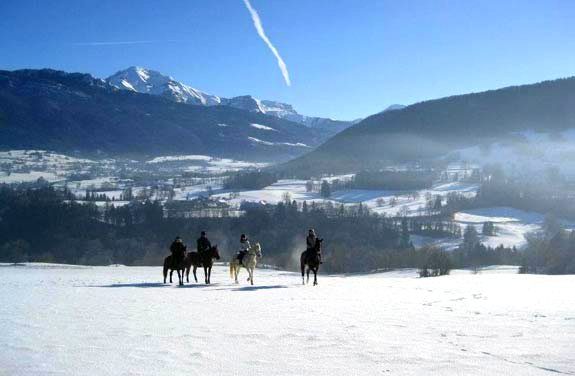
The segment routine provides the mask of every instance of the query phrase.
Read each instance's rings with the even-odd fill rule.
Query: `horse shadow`
[[[176,287],[181,288],[204,288],[219,285],[216,283],[208,284],[197,282],[199,283],[191,283],[178,286]]]
[[[159,282],[155,283],[147,282],[141,283],[120,283],[104,285],[98,285],[90,286],[88,287],[111,288],[167,288],[173,286],[177,288],[192,289],[215,287],[213,290],[243,291],[253,291],[273,289],[289,288],[285,285],[280,285],[244,286],[240,287],[234,286],[218,288],[218,284],[191,283],[182,285],[175,283],[171,284],[167,283],[166,284]]]
[[[288,288],[288,286],[284,285],[263,285],[259,286],[255,285],[247,285],[249,286],[245,286],[239,287],[233,286],[226,288],[214,289],[217,290],[238,291],[255,291],[262,290],[275,289],[279,289]]]
[[[243,286],[239,288],[233,289],[236,291],[255,291],[262,290],[275,289],[279,289],[288,288],[288,286],[282,285],[269,285],[265,286]]]
[[[160,282],[154,283],[146,282],[142,282],[144,283],[118,283],[114,284],[102,285],[91,286],[91,287],[110,288],[134,287],[137,288],[161,288],[168,287],[171,285],[169,284],[165,284]]]

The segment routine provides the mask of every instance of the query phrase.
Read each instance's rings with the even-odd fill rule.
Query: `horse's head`
[[[257,257],[260,258],[262,257],[262,252],[260,243],[256,243],[253,247],[254,252]]]
[[[217,245],[213,245],[215,246],[211,247],[212,255],[215,259],[220,260],[219,250],[218,249]]]
[[[321,252],[322,244],[322,243],[324,239],[322,238],[316,238],[315,247],[316,252]]]

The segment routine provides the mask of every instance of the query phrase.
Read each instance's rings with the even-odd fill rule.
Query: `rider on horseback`
[[[246,235],[242,234],[240,238],[240,250],[237,254],[237,257],[240,263],[241,264],[244,257],[248,252],[250,248],[250,243]]]
[[[311,254],[311,252],[315,252],[316,246],[317,236],[314,229],[312,228],[313,229],[309,229],[307,238],[306,239],[306,246],[307,246],[306,250],[307,254]],[[322,253],[318,252],[319,260],[320,260],[320,264],[322,264],[321,258],[321,254]]]
[[[178,235],[172,244],[171,244],[170,248],[170,252],[171,252],[175,262],[182,262],[185,256],[186,247],[182,240]]]
[[[211,244],[206,235],[206,231],[202,231],[201,234],[200,238],[197,239],[197,252],[201,254],[207,251],[211,248]]]

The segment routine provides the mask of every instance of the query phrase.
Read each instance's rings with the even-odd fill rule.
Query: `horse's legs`
[[[211,275],[212,267],[211,265],[208,269],[208,283],[211,284]]]
[[[165,285],[167,277],[167,273],[168,269],[166,265],[164,265],[163,272],[163,282]]]
[[[250,279],[251,285],[254,285],[254,268],[251,268],[250,275]]]
[[[239,284],[238,277],[240,269],[240,267],[236,265],[234,265],[234,269],[235,281],[236,284]]]
[[[186,267],[184,271],[185,271],[186,278],[186,282],[189,283],[189,276],[190,268],[188,267]]]
[[[307,272],[307,279],[306,283],[310,284],[309,283],[310,269],[312,268],[308,267]]]
[[[181,275],[180,270],[181,269],[176,269],[178,277],[178,282],[179,280],[178,284],[180,285],[183,285],[183,275]]]
[[[170,279],[170,283],[172,283],[172,281],[173,269],[170,269],[170,274],[169,272]]]
[[[318,268],[314,268],[313,270],[314,274],[314,286],[318,284],[317,280],[317,276]]]
[[[194,265],[193,269],[193,273],[196,284],[198,281],[196,273],[197,269],[197,266]]]

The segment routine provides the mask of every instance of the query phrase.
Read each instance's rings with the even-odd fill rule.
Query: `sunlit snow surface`
[[[75,375],[181,374],[194,375],[380,375],[542,375],[575,373],[575,296],[572,292],[575,276],[516,275],[513,268],[498,268],[475,275],[467,272],[456,272],[446,277],[419,279],[412,270],[387,273],[347,276],[320,276],[319,286],[301,286],[298,274],[268,270],[256,270],[254,287],[248,286],[243,278],[240,286],[231,284],[225,266],[215,267],[212,286],[193,284],[182,287],[160,284],[161,270],[157,267],[84,267],[33,265],[0,267],[0,374],[13,375],[52,374]]]

